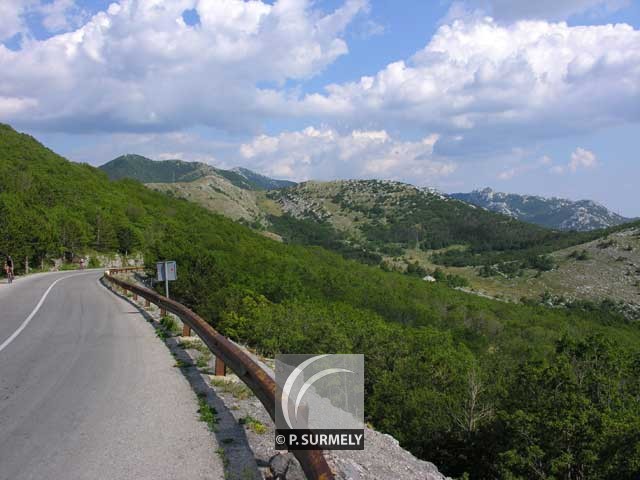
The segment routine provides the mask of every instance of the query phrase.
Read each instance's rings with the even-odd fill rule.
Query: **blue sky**
[[[97,165],[124,153],[138,153],[158,159],[175,158],[203,161],[224,167],[242,165],[269,175],[296,180],[346,178],[389,178],[456,192],[489,186],[499,191],[594,199],[627,216],[640,216],[636,179],[640,177],[637,144],[640,130],[640,2],[620,0],[468,0],[464,1],[290,0],[245,2],[241,0],[123,0],[119,2],[60,0],[17,0],[0,8],[0,120],[32,134],[68,158]]]

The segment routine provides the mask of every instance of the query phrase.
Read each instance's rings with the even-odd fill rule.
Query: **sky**
[[[0,0],[0,121],[28,133],[71,160],[99,165],[128,152],[159,159],[200,161],[224,168],[243,166],[273,177],[298,181],[349,178],[384,178],[437,188],[445,192],[463,192],[488,186],[499,191],[595,200],[624,215],[640,218],[638,139],[640,135],[640,0],[214,0]]]

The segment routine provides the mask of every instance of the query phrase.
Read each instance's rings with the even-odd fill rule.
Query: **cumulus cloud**
[[[534,172],[544,168],[552,168],[553,161],[548,155],[544,155],[533,161],[523,161],[521,160],[517,161],[516,165],[505,169],[498,174],[498,179],[503,181],[510,180],[516,177]],[[513,156],[517,157],[519,153],[524,156],[527,152],[518,152],[516,151]]]
[[[478,19],[441,26],[428,45],[409,61],[394,62],[373,76],[362,77],[359,81],[328,86],[325,93],[308,95],[301,104],[304,111],[366,124],[373,123],[380,128],[396,125],[443,133],[443,138],[438,143],[439,153],[451,155],[468,154],[473,151],[491,152],[501,147],[598,129],[605,126],[640,120],[640,32],[627,25],[571,27],[564,23],[550,23],[542,21],[523,21],[504,27],[490,18]]]
[[[25,26],[23,16],[25,12],[34,2],[33,0],[2,0],[0,3],[0,42],[9,38],[24,30]]]
[[[577,14],[588,12],[596,12],[609,13],[629,5],[630,0],[465,0],[453,2],[450,13],[450,17],[463,15],[471,11],[477,11],[492,16],[498,20],[511,21],[522,19],[547,19],[556,20],[565,19]]]
[[[28,38],[17,53],[0,46],[0,97],[21,100],[23,108],[1,119],[32,127],[71,131],[80,129],[99,131],[155,131],[176,129],[191,125],[202,124],[228,129],[249,129],[270,114],[277,115],[287,111],[286,100],[281,88],[287,81],[305,79],[317,74],[349,50],[342,36],[351,21],[368,6],[367,0],[347,0],[332,13],[314,10],[312,0],[280,0],[274,3],[258,0],[176,0],[168,3],[151,0],[122,0],[94,16],[79,29],[40,41]],[[62,18],[68,19],[68,0],[58,0],[51,5],[51,27],[62,27]],[[200,21],[197,26],[187,25],[182,18],[183,11],[196,8]],[[53,14],[60,11],[64,17],[57,17]]]
[[[70,30],[79,26],[86,19],[87,15],[76,3],[75,0],[54,0],[49,3],[42,3],[34,9],[42,18],[42,24],[45,29],[50,32],[58,32]]]
[[[25,19],[28,16],[40,22],[45,30],[49,32],[60,32],[69,30],[78,27],[88,15],[76,4],[75,0],[54,0],[50,1],[44,0],[1,0],[0,5],[0,42],[4,41],[19,33],[29,38],[31,33]]]
[[[0,47],[0,119],[27,129],[66,132],[128,132],[159,135],[201,126],[252,135],[270,120],[291,119],[299,124],[340,125],[340,131],[329,126],[254,138],[241,147],[242,157],[266,173],[297,179],[372,176],[431,180],[451,173],[457,163],[510,155],[515,144],[526,148],[543,141],[640,120],[640,32],[625,24],[576,27],[545,21],[518,21],[509,25],[487,17],[469,16],[441,26],[426,46],[409,59],[393,62],[380,71],[352,82],[330,85],[318,93],[300,94],[300,83],[324,71],[335,60],[348,52],[344,33],[359,15],[368,11],[368,0],[344,0],[334,12],[318,11],[313,0],[173,0],[122,0],[87,20],[80,28],[39,41],[27,35],[19,52]],[[40,8],[52,30],[74,28],[74,14],[81,15],[72,0],[36,1],[0,2],[0,36],[21,31],[24,9]],[[165,135],[161,151],[146,147],[160,155],[184,154],[190,158],[231,158],[228,148],[221,156],[196,147],[172,146]],[[498,176],[507,180],[528,171],[529,165],[508,164]],[[492,2],[493,8],[520,8],[518,16],[526,16],[524,2]],[[195,8],[200,22],[188,26],[182,13]],[[419,137],[436,132],[422,141],[404,141],[399,134],[403,130]],[[570,10],[596,5],[604,2],[573,2]],[[549,161],[544,169],[572,170],[571,164],[552,165]],[[575,170],[587,167],[583,160],[576,160]],[[568,2],[544,3],[550,9]],[[567,15],[559,11],[548,16]]]
[[[598,161],[596,155],[592,152],[583,148],[578,147],[570,156],[570,161],[565,165],[552,165],[549,170],[551,173],[560,175],[569,172],[574,173],[580,170],[585,170],[592,169],[598,166]]]
[[[590,169],[596,167],[597,163],[597,159],[594,153],[588,150],[581,148],[577,148],[572,154],[568,167],[570,171],[575,172],[580,169]]]
[[[346,134],[341,134],[335,130],[327,127],[319,128],[309,127],[300,131],[281,133],[275,136],[262,135],[243,145],[240,150],[242,156],[250,167],[273,176],[295,180],[349,178],[389,178],[401,180],[410,178],[419,183],[429,183],[438,178],[449,175],[455,171],[456,166],[453,162],[437,160],[433,156],[433,147],[438,139],[437,135],[430,135],[419,141],[411,142],[393,139],[386,131],[371,131],[355,130]]]

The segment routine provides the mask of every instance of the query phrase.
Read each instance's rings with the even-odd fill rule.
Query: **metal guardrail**
[[[172,313],[179,317],[185,326],[193,330],[216,357],[216,374],[218,374],[218,360],[229,366],[234,373],[247,385],[261,402],[271,417],[275,422],[276,390],[276,385],[272,377],[256,362],[239,347],[218,332],[207,322],[187,307],[152,290],[115,277],[111,274],[140,270],[144,269],[141,267],[112,268],[105,272],[104,279],[110,283],[143,298],[164,310]],[[298,450],[292,452],[299,462],[307,478],[311,480],[334,480],[335,477],[321,450]]]
[[[146,267],[138,266],[136,267],[119,267],[109,268],[105,271],[108,273],[116,274],[121,273],[140,271],[144,271]]]

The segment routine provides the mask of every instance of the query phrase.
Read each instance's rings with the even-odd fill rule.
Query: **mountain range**
[[[594,228],[609,227],[609,223],[583,223],[580,228],[569,228],[567,215],[574,211],[566,208],[555,217],[563,217],[567,231],[541,224],[546,215],[551,216],[558,200],[537,199],[538,215],[524,221],[511,211],[494,211],[434,190],[388,180],[367,180],[309,181],[297,184],[269,178],[246,169],[222,170],[206,164],[185,162],[178,160],[155,161],[136,155],[125,155],[100,167],[111,179],[132,178],[143,182],[151,189],[199,204],[210,210],[246,224],[268,236],[291,243],[321,246],[366,263],[385,264],[390,268],[404,271],[417,255],[422,263],[432,262],[452,267],[486,265],[515,261],[538,265],[537,256],[593,240],[603,234]],[[602,207],[590,202],[583,218],[604,218]],[[522,196],[520,212],[533,201]],[[613,226],[622,220],[609,215]]]
[[[454,193],[449,196],[483,208],[527,222],[558,230],[564,230],[587,231],[614,226],[633,221],[609,210],[604,206],[590,200],[573,201],[566,199],[553,197],[549,198],[538,196],[496,192],[489,188],[466,193]]]
[[[341,181],[335,182],[305,182],[303,187],[287,180],[276,180],[241,167],[225,170],[204,163],[175,160],[155,161],[139,155],[129,154],[117,158],[100,167],[113,180],[128,178],[137,180],[156,190],[197,202],[212,210],[235,219],[268,227],[267,216],[285,213],[297,218],[313,218],[317,220],[327,220],[339,229],[354,231],[353,218],[348,221],[335,205],[325,205],[321,199],[335,195],[339,184],[344,187],[338,195],[349,195],[349,190],[355,188],[361,193],[350,199],[357,204],[360,198],[365,203],[355,208],[360,210],[377,202],[376,195],[387,196],[388,185],[396,185],[396,189],[411,191],[441,203],[453,199],[521,221],[555,230],[583,232],[612,227],[632,221],[591,200],[572,201],[566,199],[496,192],[489,188],[466,193],[441,194],[433,189],[423,189],[396,182]],[[405,207],[411,209],[411,202],[404,197],[397,200],[397,206],[391,214],[396,217],[405,215]],[[449,203],[453,210],[463,208],[455,203]],[[368,196],[366,200],[361,194],[366,191]],[[373,185],[378,185],[377,190],[371,190]],[[284,191],[279,194],[265,192]]]

